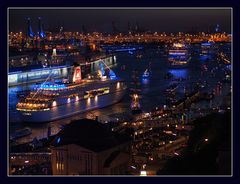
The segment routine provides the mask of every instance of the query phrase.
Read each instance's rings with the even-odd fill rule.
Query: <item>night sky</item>
[[[37,28],[37,17],[42,17],[42,22],[44,25],[45,30],[51,29],[57,26],[64,25],[65,31],[82,31],[82,25],[90,32],[95,31],[112,33],[112,22],[114,21],[117,29],[123,32],[126,32],[128,27],[128,22],[132,25],[139,24],[139,26],[148,30],[168,33],[171,32],[188,32],[193,30],[202,31],[207,31],[209,27],[214,27],[219,23],[221,31],[230,33],[231,29],[231,9],[183,9],[179,10],[173,9],[144,9],[140,10],[126,9],[75,9],[69,9],[67,10],[59,9],[9,9],[9,31],[19,31],[26,32],[26,17],[30,17],[32,22],[33,31],[36,32]]]

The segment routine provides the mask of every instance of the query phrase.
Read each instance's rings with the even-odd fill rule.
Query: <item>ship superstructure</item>
[[[73,66],[72,70],[72,74],[69,79],[65,79],[61,81],[57,82],[50,77],[43,83],[37,86],[27,97],[20,99],[17,105],[17,109],[22,115],[23,121],[32,122],[46,122],[55,120],[74,115],[81,112],[85,112],[91,110],[104,107],[118,102],[124,96],[126,89],[125,82],[121,79],[117,78],[114,72],[110,68],[105,69],[100,66],[101,69],[98,74],[94,76],[90,76],[86,79],[82,79],[80,66]]]

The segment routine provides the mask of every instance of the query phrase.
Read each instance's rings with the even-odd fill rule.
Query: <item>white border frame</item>
[[[232,177],[233,175],[233,8],[231,7],[8,7],[7,10],[7,62],[9,61],[9,44],[8,46],[9,40],[9,10],[12,9],[17,9],[15,10],[24,9],[50,9],[65,10],[70,9],[75,10],[90,9],[95,10],[99,9],[104,10],[110,9],[121,10],[125,9],[132,10],[142,10],[146,9],[159,10],[163,9],[170,10],[174,9],[175,10],[190,10],[194,9],[199,10],[231,10],[231,85],[232,89],[231,94],[231,175],[162,175],[146,176],[149,177]],[[7,155],[7,176],[10,177],[141,177],[143,176],[129,175],[81,175],[77,176],[67,175],[10,175],[9,172],[9,161],[10,163],[9,156],[9,108],[8,103],[9,99],[9,95],[8,95],[7,100]],[[9,67],[8,62],[7,65],[7,71],[9,74]],[[7,82],[7,91],[9,86],[8,85],[8,81]],[[7,81],[8,77],[7,75]],[[8,94],[8,90],[7,93]]]

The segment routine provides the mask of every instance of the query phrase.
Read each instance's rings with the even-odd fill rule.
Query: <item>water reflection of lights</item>
[[[149,79],[145,78],[142,79],[142,84],[148,84],[149,83]]]
[[[96,95],[94,99],[96,103],[98,100],[98,96]]]
[[[67,100],[67,103],[70,103],[71,101],[71,99],[69,97]]]
[[[187,69],[172,69],[168,71],[175,77],[180,78],[186,78],[188,74],[188,73]]]
[[[57,102],[55,101],[53,101],[52,105],[54,108],[57,104]]]
[[[89,105],[91,101],[90,97],[88,97],[87,102],[88,106]]]
[[[121,88],[120,87],[120,83],[118,81],[117,83],[117,89]]]
[[[79,99],[78,95],[77,97],[76,95],[76,101],[80,100]]]
[[[134,99],[134,100],[138,99],[138,95],[136,94],[133,95]]]
[[[205,60],[210,59],[210,56],[208,55],[201,55],[200,57],[200,61],[207,61]]]

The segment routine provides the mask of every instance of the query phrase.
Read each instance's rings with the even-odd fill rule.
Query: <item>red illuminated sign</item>
[[[81,69],[79,65],[77,68],[76,66],[73,77],[73,82],[75,83],[76,82],[80,82],[81,80]]]

